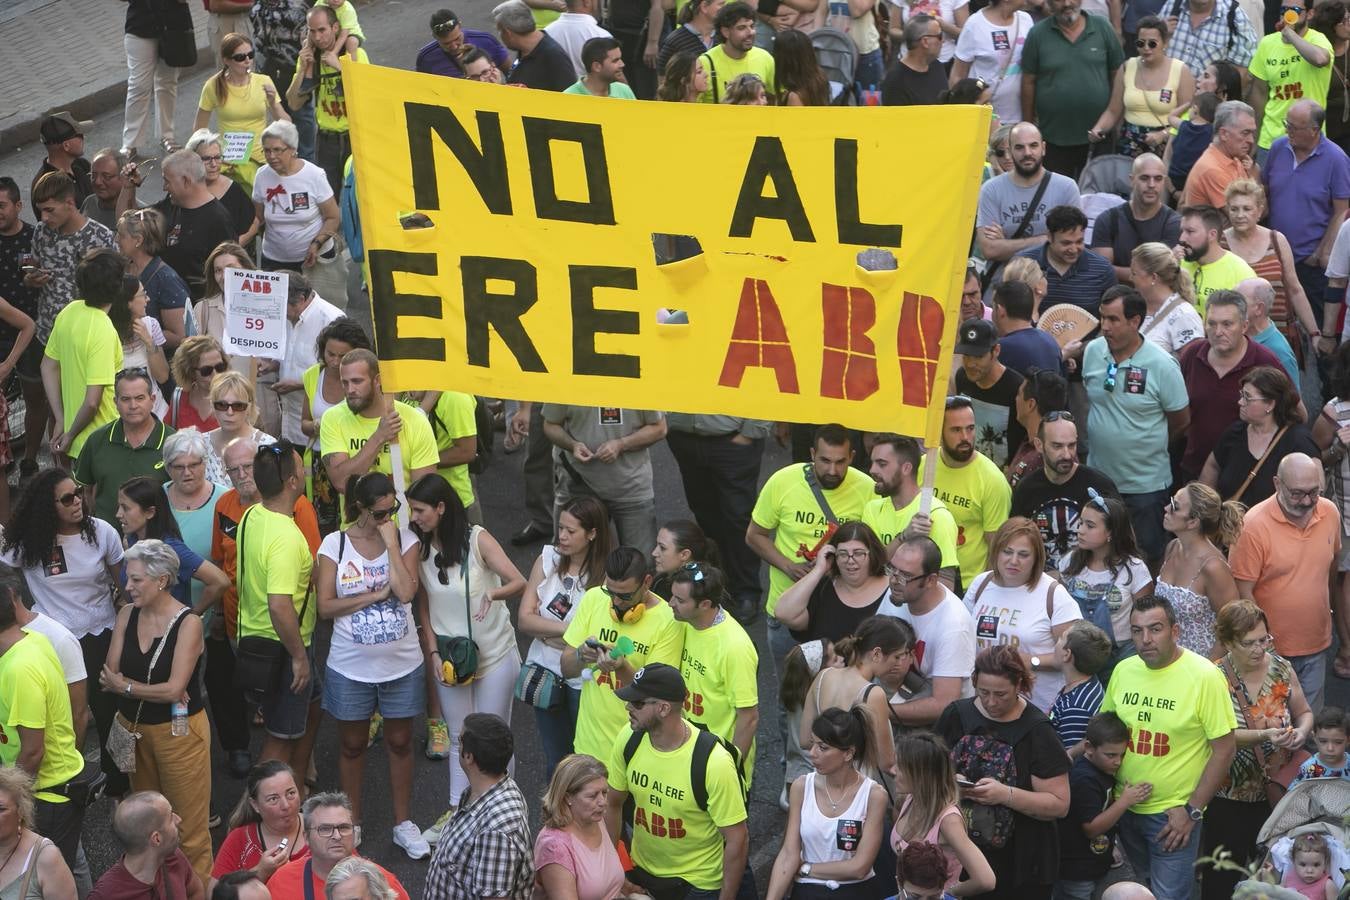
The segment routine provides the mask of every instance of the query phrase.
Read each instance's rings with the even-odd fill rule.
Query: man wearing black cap
[[[68,111],[61,111],[46,117],[40,127],[41,140],[48,150],[39,171],[33,179],[33,186],[46,172],[61,171],[71,177],[76,182],[76,206],[80,207],[93,191],[90,162],[84,158],[84,131],[94,123],[86,121],[77,121]]]
[[[732,900],[741,891],[758,896],[746,865],[748,850],[747,816],[743,788],[732,756],[715,736],[685,722],[680,713],[688,691],[678,670],[663,663],[651,663],[636,672],[632,681],[616,693],[627,705],[629,726],[620,730],[608,763],[609,794],[606,821],[611,838],[616,842],[621,838],[622,811],[631,793],[634,803],[632,854],[635,867],[627,876],[654,896]],[[672,890],[671,879],[684,881],[688,888]]]
[[[1026,434],[1016,417],[1016,399],[1024,378],[999,360],[1000,351],[999,340],[994,324],[987,320],[972,317],[961,324],[954,352],[962,356],[962,367],[956,371],[955,385],[957,392],[971,398],[976,422],[976,449],[1002,466],[1008,462],[1012,451],[1019,447],[1026,438]]]
[[[491,33],[467,28],[463,26],[458,16],[450,9],[439,9],[431,15],[430,26],[434,39],[419,50],[414,68],[419,72],[459,78],[465,76],[458,58],[464,47],[471,45],[483,51],[501,71],[505,71],[509,58],[508,52],[503,44]]]

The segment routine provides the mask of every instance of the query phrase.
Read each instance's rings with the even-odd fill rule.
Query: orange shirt
[[[1226,207],[1225,191],[1229,184],[1239,179],[1256,177],[1247,171],[1242,162],[1225,154],[1215,145],[1211,144],[1197,160],[1186,180],[1184,198],[1185,205],[1211,205],[1222,211]]]
[[[212,532],[211,558],[229,577],[230,585],[224,596],[223,603],[226,630],[229,638],[235,639],[237,635],[238,615],[238,599],[236,583],[237,569],[237,549],[235,538],[238,522],[245,509],[235,488],[220,496],[216,504]],[[308,498],[302,495],[297,501],[294,508],[294,517],[312,552],[316,554],[321,542],[316,512]]]
[[[1340,518],[1334,502],[1320,497],[1305,529],[1288,522],[1275,495],[1252,507],[1245,515],[1242,533],[1230,552],[1230,565],[1237,580],[1253,582],[1253,600],[1267,615],[1270,631],[1276,638],[1276,652],[1287,658],[1320,653],[1330,645],[1332,623],[1328,579],[1341,547]]]
[[[293,860],[280,867],[267,882],[267,888],[273,900],[304,900],[305,895],[303,879],[306,865],[310,858]],[[385,876],[399,900],[409,900],[409,895],[395,876],[382,867],[377,866]],[[324,881],[311,871],[314,898],[326,897]]]

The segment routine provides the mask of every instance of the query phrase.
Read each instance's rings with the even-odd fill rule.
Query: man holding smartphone
[[[313,97],[318,130],[313,161],[324,170],[335,195],[341,194],[344,164],[350,153],[349,125],[341,72],[344,57],[362,63],[369,61],[365,51],[359,48],[351,53],[337,43],[340,29],[336,13],[329,6],[315,6],[308,14],[309,36],[299,52],[294,76],[286,93],[287,103],[292,110],[302,106],[309,97]]]

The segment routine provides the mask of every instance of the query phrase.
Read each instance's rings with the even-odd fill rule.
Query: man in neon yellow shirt
[[[112,249],[101,248],[91,252],[79,262],[75,274],[76,286],[83,298],[74,300],[57,314],[41,364],[42,380],[46,395],[60,429],[51,439],[53,454],[77,458],[89,433],[117,418],[113,387],[116,374],[122,367],[122,344],[107,312],[128,287],[125,258]]]
[[[920,490],[917,478],[922,456],[918,442],[911,438],[893,434],[882,434],[877,436],[872,448],[870,473],[875,481],[875,491],[879,496],[866,504],[861,517],[863,522],[871,527],[890,554],[896,543],[907,537],[928,536],[938,545],[942,555],[941,581],[950,589],[955,585],[959,567],[956,545],[957,527],[952,514],[941,500],[934,496],[928,516],[919,512]]]
[[[605,585],[587,590],[562,638],[567,647],[561,654],[561,673],[564,678],[584,677],[574,740],[574,751],[607,760],[615,737],[626,722],[624,705],[614,692],[631,681],[635,672],[650,661],[679,665],[684,633],[664,599],[650,592],[651,557],[631,547],[619,546],[605,560]],[[628,638],[634,648],[626,655],[618,654],[620,638]]]
[[[438,455],[438,472],[453,488],[463,504],[471,524],[483,525],[481,508],[477,504],[468,466],[477,458],[478,444],[476,414],[477,400],[474,395],[456,391],[432,392],[422,395],[421,408],[425,410],[435,438]]]
[[[714,28],[723,40],[699,57],[708,77],[708,87],[697,99],[704,103],[720,103],[725,95],[727,85],[736,77],[743,74],[756,74],[765,85],[766,94],[773,91],[775,78],[775,64],[773,56],[767,51],[755,45],[756,32],[754,11],[748,4],[736,0],[723,6],[714,19]]]
[[[1250,265],[1243,259],[1225,248],[1219,241],[1219,236],[1225,225],[1224,213],[1210,206],[1188,206],[1181,209],[1181,229],[1179,243],[1184,255],[1180,267],[1190,275],[1194,286],[1196,311],[1204,319],[1208,297],[1217,290],[1236,290],[1238,283],[1256,276]]]
[[[292,109],[299,109],[313,96],[317,130],[314,160],[325,172],[335,195],[340,195],[343,176],[343,164],[350,154],[349,125],[341,72],[344,59],[362,63],[369,62],[366,52],[358,47],[353,53],[337,44],[340,26],[337,13],[330,6],[316,5],[308,14],[309,39],[300,48],[294,77],[286,93],[287,104]]]
[[[737,749],[742,774],[748,787],[754,769],[755,735],[759,720],[757,674],[758,654],[753,642],[740,624],[725,611],[722,604],[727,595],[723,574],[717,568],[700,563],[690,563],[675,572],[669,600],[675,619],[682,624],[684,639],[680,670],[688,691],[683,705],[686,720],[719,736]]]
[[[1236,720],[1225,677],[1217,666],[1177,644],[1181,632],[1173,608],[1167,599],[1151,595],[1135,598],[1130,620],[1131,633],[1138,655],[1123,660],[1113,672],[1100,711],[1115,711],[1132,731],[1126,753],[1116,776],[1118,790],[1131,784],[1146,783],[1153,785],[1148,798],[1132,806],[1119,821],[1120,840],[1136,872],[1143,875],[1159,898],[1189,898],[1194,878],[1193,867],[1200,841],[1198,825],[1217,789],[1226,781],[1236,750]]]
[[[1333,48],[1327,36],[1308,27],[1313,4],[1300,0],[1283,0],[1276,30],[1259,41],[1250,64],[1251,86],[1249,99],[1260,127],[1258,146],[1261,151],[1269,151],[1274,140],[1286,134],[1285,121],[1290,107],[1300,99],[1309,99],[1324,107],[1332,76]],[[1286,24],[1283,17],[1291,12],[1297,17],[1293,25]],[[1263,153],[1257,160],[1264,169],[1265,158]]]

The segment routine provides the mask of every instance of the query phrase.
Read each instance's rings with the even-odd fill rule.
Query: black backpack
[[[486,470],[494,451],[494,443],[495,421],[492,413],[483,397],[475,395],[475,408],[474,413],[476,437],[476,450],[474,459],[468,463],[469,472],[479,474]],[[434,433],[444,433],[446,429],[433,407],[427,414]]]
[[[742,800],[746,793],[739,752],[733,744],[694,723],[689,723],[696,731],[696,738],[690,766],[691,785],[693,798],[700,811],[707,812],[708,804],[708,796],[706,779],[708,762],[714,748],[720,745],[731,757],[737,774]],[[646,734],[645,732],[634,732],[626,743],[623,752],[623,758],[626,765],[630,763]]]

